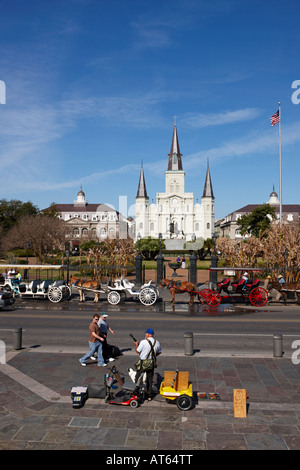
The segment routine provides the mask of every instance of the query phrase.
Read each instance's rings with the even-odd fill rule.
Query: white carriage
[[[46,269],[47,271],[50,269],[55,271],[62,270],[67,266],[59,265],[61,266],[43,265],[10,265],[11,271],[6,279],[3,276],[1,283],[4,289],[13,293],[14,297],[42,299],[47,299],[52,302],[57,303],[63,300],[68,300],[71,296],[71,290],[64,279],[55,280],[49,279],[41,280],[43,279],[36,279],[29,282],[24,282],[17,277],[16,272],[19,269],[34,269],[40,272]],[[0,265],[0,268],[6,267],[8,266]]]
[[[129,281],[122,276],[121,278],[114,281],[114,286],[108,286],[107,299],[109,303],[113,305],[117,305],[121,301],[128,297],[137,297],[143,305],[150,306],[154,304],[157,300],[159,296],[159,292],[155,285],[151,280],[147,283],[143,284],[138,290],[135,288],[135,284]]]

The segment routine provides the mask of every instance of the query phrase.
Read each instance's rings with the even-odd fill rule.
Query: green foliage
[[[196,251],[196,253],[195,253],[200,260],[205,260],[206,256],[209,256],[213,250],[213,242],[212,238],[208,238],[204,240],[203,245],[201,248]]]
[[[3,234],[7,233],[23,216],[33,215],[31,216],[37,215],[39,211],[38,207],[34,205],[29,201],[25,203],[19,200],[15,200],[7,201],[5,198],[0,201],[0,228],[2,228]]]
[[[237,223],[241,229],[241,235],[245,235],[247,233],[257,237],[265,232],[270,226],[272,219],[275,219],[275,209],[268,204],[264,204],[261,206],[256,207],[251,213],[244,215],[237,220]]]
[[[46,216],[55,218],[62,214],[61,213],[61,212],[57,210],[57,206],[55,202],[52,202],[50,206],[46,209],[41,212],[41,214]]]
[[[159,239],[155,238],[151,238],[149,235],[149,237],[142,239],[138,242],[135,243],[135,248],[138,252],[139,248],[139,244],[140,246],[140,251],[142,255],[142,257],[146,260],[154,260],[159,253],[159,243],[160,245]],[[162,239],[161,244],[161,248],[164,249],[165,247],[164,241]]]

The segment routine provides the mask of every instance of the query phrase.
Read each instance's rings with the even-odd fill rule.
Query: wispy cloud
[[[222,125],[251,120],[257,118],[261,114],[261,110],[257,108],[247,108],[233,111],[223,111],[216,113],[189,113],[183,116],[181,120],[181,124],[186,127],[199,128]]]
[[[273,132],[257,132],[256,134],[252,133],[243,137],[225,142],[219,146],[197,152],[185,157],[185,168],[191,170],[196,170],[201,165],[206,165],[207,158],[211,162],[217,163],[226,160],[235,160],[246,156],[247,155],[257,155],[260,159],[261,154],[278,152],[278,134]],[[286,147],[300,142],[300,121],[284,127],[284,136],[282,139],[282,145]]]

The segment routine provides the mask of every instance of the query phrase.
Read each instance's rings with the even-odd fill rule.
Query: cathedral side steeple
[[[139,183],[137,193],[137,198],[143,197],[144,198],[148,198],[146,186],[143,169],[143,165],[141,168]]]
[[[207,168],[206,176],[203,193],[202,197],[210,197],[214,199],[214,195],[212,185],[210,172],[209,168],[209,164],[208,163]]]

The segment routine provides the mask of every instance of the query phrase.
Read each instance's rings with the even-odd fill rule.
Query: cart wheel
[[[62,290],[58,287],[51,287],[48,292],[48,299],[52,302],[56,303],[61,301],[63,297],[63,295]]]
[[[198,292],[198,299],[201,303],[205,303],[207,295],[212,292],[211,289],[207,288],[205,288],[199,291]]]
[[[121,298],[120,293],[116,291],[110,291],[108,294],[107,299],[110,304],[115,305],[116,305],[120,302]]]
[[[139,405],[138,400],[134,399],[130,401],[130,406],[133,408],[137,408]]]
[[[145,287],[147,288],[143,288],[139,294],[139,299],[142,304],[147,305],[152,305],[156,302],[157,298],[157,296],[156,292],[153,288]]]
[[[182,411],[186,411],[190,409],[191,409],[193,402],[191,397],[187,395],[183,394],[176,398],[176,404],[178,408]]]
[[[256,287],[258,288],[254,288],[250,293],[249,298],[252,305],[257,306],[263,306],[267,303],[268,299],[268,295],[267,291],[264,288],[260,287]]]
[[[63,296],[63,300],[69,300],[71,297],[71,289],[68,285],[64,285],[66,286],[63,286],[63,291],[64,289]]]
[[[206,300],[207,304],[212,307],[214,307],[218,306],[221,302],[221,297],[219,293],[214,291],[212,291],[207,295]]]

